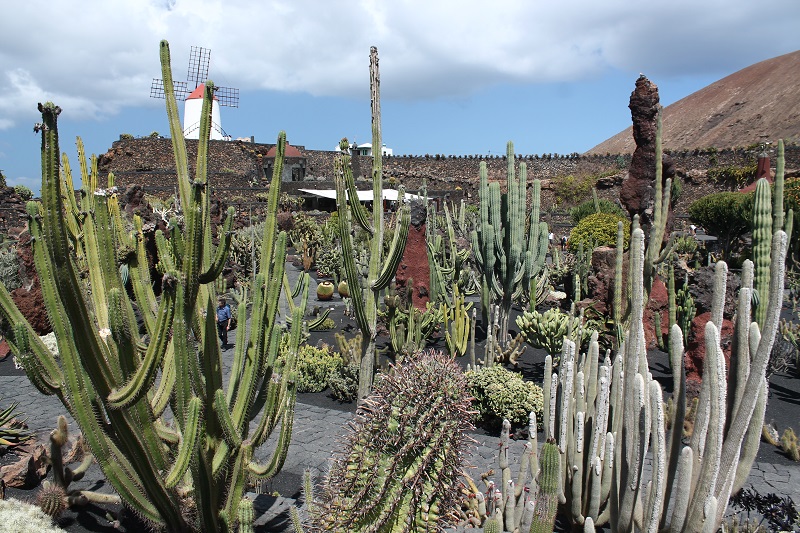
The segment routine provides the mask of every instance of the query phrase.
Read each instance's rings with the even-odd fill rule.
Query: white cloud
[[[0,127],[7,129],[22,119],[36,118],[36,101],[54,100],[72,117],[99,118],[117,113],[122,107],[148,104],[150,80],[159,77],[158,40],[169,39],[175,80],[185,80],[189,46],[196,45],[212,49],[210,77],[219,84],[247,90],[264,89],[306,92],[317,95],[365,95],[367,90],[366,74],[370,44],[379,46],[384,97],[409,99],[467,95],[493,84],[554,82],[592,79],[611,67],[663,76],[704,73],[725,74],[761,59],[792,51],[800,6],[795,0],[777,0],[770,4],[771,17],[765,17],[761,6],[745,0],[681,0],[650,2],[567,0],[560,2],[500,0],[491,3],[466,0],[400,0],[393,2],[288,0],[223,2],[218,0],[107,0],[61,1],[32,0],[16,3],[13,15],[0,19]]]

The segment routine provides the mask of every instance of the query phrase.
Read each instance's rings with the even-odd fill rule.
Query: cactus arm
[[[777,147],[776,175],[774,182],[774,198],[772,208],[773,223],[772,227],[776,229],[782,229],[786,231],[788,237],[791,238],[791,232],[785,230],[784,225],[785,216],[784,209],[784,195],[785,151],[783,139],[779,139]]]
[[[745,436],[741,455],[735,476],[732,481],[732,485],[729,490],[730,494],[736,493],[744,486],[749,475],[757,454],[761,437],[761,430],[763,426],[766,407],[769,381],[765,378],[759,390],[753,416]],[[724,493],[725,487],[721,493]],[[718,516],[718,520],[722,518]]]
[[[241,446],[242,442],[241,437],[230,416],[229,407],[222,389],[217,389],[214,395],[214,409],[217,416],[226,442],[231,448],[235,449]]]
[[[652,428],[651,433],[654,437],[653,442],[653,474],[648,503],[645,516],[643,530],[649,533],[658,533],[659,521],[663,508],[665,497],[666,457],[666,441],[664,429],[664,416],[662,390],[657,381],[649,381],[652,418]]]
[[[345,180],[347,195],[351,212],[356,221],[370,236],[374,235],[376,230],[370,222],[368,212],[366,208],[359,200],[358,191],[351,171]],[[343,150],[350,148],[342,148]]]
[[[692,491],[690,489],[691,482],[693,475],[692,470],[694,462],[692,447],[686,446],[681,451],[676,478],[676,498],[673,505],[671,518],[668,525],[669,531],[674,533],[683,532]]]
[[[162,68],[162,77],[165,95],[166,107],[176,166],[176,171],[181,206],[188,206],[190,195],[189,186],[190,182],[187,155],[184,135],[180,121],[177,103],[175,96],[170,61],[171,63],[169,44],[165,39],[160,42],[160,60]]]
[[[175,379],[174,348],[172,343],[170,342],[167,347],[163,362],[162,372],[162,376],[158,386],[150,401],[151,408],[155,417],[160,417],[166,409],[175,386]]]
[[[348,221],[348,212],[344,184],[353,175],[349,163],[349,156],[343,153],[336,158],[335,163],[337,170],[335,174],[336,198],[338,213],[339,234],[342,247],[343,263],[345,274],[350,291],[355,316],[360,330],[365,337],[371,337],[371,333],[366,311],[360,276],[355,261],[351,233],[351,225]]]
[[[159,318],[153,338],[147,349],[145,356],[135,373],[122,387],[111,392],[106,399],[113,408],[121,408],[139,400],[150,387],[167,349],[168,339],[168,333],[171,329],[174,316],[175,302],[175,290],[170,287],[171,283],[165,283],[162,300],[158,314]]]
[[[200,275],[199,280],[201,284],[209,283],[217,279],[222,273],[224,266],[229,255],[232,234],[231,231],[235,213],[235,208],[231,207],[227,210],[227,215],[224,224],[222,237],[220,242],[216,249],[215,256],[209,269]]]
[[[197,454],[200,441],[200,434],[202,430],[200,417],[202,406],[200,398],[194,397],[189,403],[187,411],[187,417],[175,462],[165,479],[165,485],[169,488],[174,488],[183,477],[189,467],[191,461]]]
[[[407,239],[410,220],[410,211],[408,206],[404,206],[400,209],[398,224],[388,256],[384,260],[385,262],[382,270],[379,275],[371,284],[373,290],[379,291],[386,288],[394,277],[404,252]]]

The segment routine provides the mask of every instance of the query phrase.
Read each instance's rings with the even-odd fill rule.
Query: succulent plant
[[[334,163],[339,232],[346,277],[356,321],[362,335],[358,397],[362,398],[367,396],[372,385],[375,371],[375,339],[377,335],[377,317],[381,291],[388,287],[395,274],[405,248],[410,220],[409,208],[405,204],[400,208],[397,225],[389,252],[384,256],[384,238],[386,230],[384,222],[382,183],[382,150],[376,150],[372,158],[373,207],[371,221],[366,209],[359,201],[350,161],[349,144],[345,138],[340,143],[341,151]],[[382,143],[380,99],[380,84],[377,47],[370,50],[370,80],[372,119],[372,146],[380,147]],[[366,233],[368,256],[368,267],[365,278],[357,265],[352,238],[353,227],[352,218]]]
[[[219,246],[213,246],[207,162],[213,82],[206,83],[197,159],[192,178],[173,88],[168,42],[161,41],[161,63],[184,223],[172,219],[166,233],[156,232],[162,291],[157,299],[147,263],[141,218],[135,217],[131,234],[120,212],[113,174],[108,176],[108,188],[99,188],[96,157],[92,159],[91,173],[80,140],[78,144],[83,193],[78,203],[68,159],[60,155],[57,121],[61,109],[52,103],[40,104],[43,121],[36,129],[42,134],[42,201],[27,203],[34,256],[49,317],[57,339],[60,359],[56,360],[19,311],[4,286],[0,285],[0,315],[13,330],[8,342],[33,383],[42,393],[56,395],[79,425],[88,446],[110,484],[131,509],[154,526],[174,531],[230,532],[235,529],[246,477],[272,477],[283,466],[291,436],[295,391],[295,359],[305,302],[294,310],[291,357],[276,365],[281,329],[276,322],[285,261],[285,233],[276,233],[276,218],[285,135],[280,135],[260,252],[260,267],[252,286],[253,301],[250,319],[245,321],[248,305],[239,305],[239,327],[229,381],[224,385],[214,310],[221,272],[228,256],[234,211],[229,208]],[[278,426],[280,433],[270,461],[263,465],[253,462],[253,449],[263,444]],[[126,263],[135,299],[148,336],[141,336],[128,291],[121,285],[119,264]],[[169,404],[175,427],[169,428],[161,417]],[[187,506],[183,497],[190,493],[193,505]]]
[[[360,405],[354,424],[342,448],[336,455],[319,497],[312,507],[315,526],[327,531],[355,532],[378,531],[434,531],[441,527],[457,504],[458,483],[469,438],[464,432],[472,427],[469,421],[470,404],[463,373],[449,356],[431,351],[406,359],[405,364],[393,366],[391,371],[376,383],[373,393]]]

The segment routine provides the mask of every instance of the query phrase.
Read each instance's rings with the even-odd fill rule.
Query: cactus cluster
[[[336,455],[318,500],[311,506],[314,525],[321,530],[340,532],[392,531],[434,531],[440,528],[457,504],[458,482],[469,439],[464,432],[470,429],[470,402],[462,372],[450,357],[445,354],[430,351],[421,353],[392,368],[376,385],[373,392],[359,407],[355,421],[342,449]]]
[[[561,497],[560,477],[561,473],[561,453],[551,438],[539,449],[537,442],[537,417],[532,411],[529,416],[528,440],[519,459],[517,476],[513,477],[509,459],[510,424],[508,420],[503,421],[498,450],[498,465],[502,480],[499,486],[490,477],[491,472],[481,475],[487,487],[484,494],[470,477],[466,475],[467,493],[466,523],[475,526],[482,526],[484,532],[526,532],[539,533],[552,532]]]
[[[686,391],[683,364],[683,334],[676,324],[670,329],[670,357],[672,362],[674,408],[665,415],[661,388],[648,372],[643,325],[645,269],[644,233],[636,228],[631,241],[630,320],[623,343],[612,364],[609,353],[599,365],[599,346],[594,338],[587,354],[577,358],[574,342],[566,340],[558,373],[552,373],[552,359],[547,357],[545,372],[545,436],[556,438],[564,457],[561,477],[564,489],[564,507],[571,522],[577,526],[610,524],[614,531],[652,531],[667,528],[672,531],[717,531],[730,494],[741,487],[755,457],[763,421],[767,386],[764,373],[774,339],[782,298],[780,291],[770,291],[764,304],[768,312],[763,330],[750,321],[753,267],[749,261],[745,263],[737,313],[735,347],[728,379],[719,339],[727,269],[723,262],[717,263],[711,321],[706,326],[706,359],[694,428],[689,444],[683,444],[683,427],[686,416]],[[773,237],[770,277],[775,286],[783,286],[786,234],[778,230]],[[650,477],[644,475],[644,456],[652,452],[653,466]]]
[[[135,218],[131,234],[120,213],[112,174],[107,189],[99,189],[96,159],[92,159],[91,174],[80,142],[79,151],[83,189],[80,201],[76,198],[68,159],[60,160],[57,119],[61,109],[51,103],[40,105],[43,121],[36,129],[42,134],[42,202],[27,204],[34,257],[48,314],[58,342],[59,360],[55,359],[17,309],[4,287],[0,286],[0,313],[12,331],[8,342],[34,385],[43,393],[56,395],[79,425],[84,439],[107,479],[129,508],[153,525],[174,532],[198,531],[235,531],[245,480],[250,476],[271,477],[282,468],[291,434],[295,393],[295,360],[304,303],[295,308],[290,356],[277,362],[278,346],[282,330],[276,321],[285,261],[286,235],[275,231],[285,134],[280,135],[260,253],[259,268],[251,289],[253,297],[250,319],[246,320],[247,305],[239,305],[237,338],[230,375],[225,385],[215,322],[216,292],[229,249],[233,210],[229,208],[218,247],[213,245],[207,172],[207,156],[214,83],[206,82],[197,158],[192,177],[172,83],[168,43],[161,41],[161,62],[183,220],[172,219],[166,233],[155,233],[162,273],[160,298],[155,296],[146,258],[142,220]],[[254,463],[253,452],[280,426],[280,434],[268,464]],[[123,264],[147,335],[141,335],[132,302],[119,274]],[[169,406],[174,424],[167,424],[163,416]]]
[[[486,354],[487,360],[495,355],[495,343],[504,349],[511,340],[509,336],[509,322],[512,303],[516,301],[528,302],[540,276],[547,276],[545,262],[548,246],[548,228],[545,222],[540,221],[541,181],[533,180],[530,212],[528,211],[527,170],[525,163],[519,164],[519,177],[516,173],[513,143],[509,142],[507,146],[507,170],[506,179],[507,193],[501,194],[500,182],[489,182],[486,163],[482,161],[479,168],[480,183],[479,187],[480,213],[477,228],[471,233],[472,249],[480,272],[482,323],[487,332],[497,323],[496,333],[487,342]]]
[[[579,346],[586,344],[593,332],[590,328],[586,327],[582,314],[566,313],[557,308],[551,308],[543,313],[534,310],[525,312],[517,317],[516,323],[520,330],[520,334],[532,347],[544,349],[549,355],[556,357],[561,351],[563,343],[565,337],[569,338]]]

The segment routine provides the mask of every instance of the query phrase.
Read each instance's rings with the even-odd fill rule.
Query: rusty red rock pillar
[[[424,312],[427,308],[427,304],[430,298],[430,270],[427,253],[426,232],[426,223],[427,207],[423,200],[412,200],[411,205],[411,221],[405,250],[396,274],[396,282],[398,290],[406,286],[409,280],[413,280],[413,305]]]

